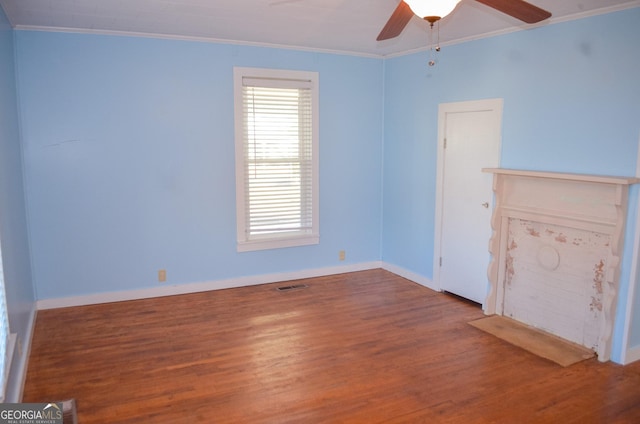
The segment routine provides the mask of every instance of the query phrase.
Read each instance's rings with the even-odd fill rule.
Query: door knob
[[[489,204],[488,202],[484,202],[483,204],[482,202],[482,206],[485,208],[489,208]]]

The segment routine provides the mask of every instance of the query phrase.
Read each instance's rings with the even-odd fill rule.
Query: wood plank
[[[467,322],[484,316],[478,307],[418,285],[381,269],[283,283],[152,299],[42,311],[38,314],[23,401],[29,402],[76,398],[79,423],[318,423],[323,422],[376,423],[453,422],[468,423],[509,422],[640,422],[640,363],[624,367],[591,359],[565,369],[468,326]],[[278,285],[307,284],[307,289],[278,292]]]
[[[595,356],[595,352],[586,348],[559,338],[503,316],[494,315],[469,322],[469,324],[481,330],[493,335],[514,345],[522,348],[536,355],[550,360],[564,367],[572,365]]]

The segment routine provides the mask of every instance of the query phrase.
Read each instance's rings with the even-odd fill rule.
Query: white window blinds
[[[243,75],[237,80],[240,84],[240,107],[236,107],[237,130],[236,151],[237,156],[238,234],[239,250],[249,250],[305,244],[317,243],[317,151],[316,136],[315,85],[313,79],[277,77],[271,74],[266,76],[253,76]]]

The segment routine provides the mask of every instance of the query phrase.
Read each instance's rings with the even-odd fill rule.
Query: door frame
[[[456,113],[490,111],[494,112],[493,116],[496,120],[495,124],[500,128],[498,144],[498,156],[495,161],[496,167],[499,167],[501,162],[502,136],[502,124],[503,106],[504,100],[500,98],[444,103],[439,104],[438,111],[437,159],[435,218],[434,237],[433,278],[433,284],[439,291],[443,291],[440,277],[440,263],[442,239],[442,229],[443,219],[442,212],[444,196],[443,183],[444,185],[444,162],[445,154],[444,149],[446,130],[446,120],[447,114]],[[487,242],[487,252],[488,250],[488,240]],[[487,271],[489,265],[487,262]]]

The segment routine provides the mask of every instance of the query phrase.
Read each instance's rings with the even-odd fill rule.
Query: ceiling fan
[[[447,1],[443,0],[419,1],[401,0],[377,38],[377,41],[387,40],[398,36],[403,30],[413,16],[416,15],[427,21],[433,26],[433,23],[450,13],[460,0]],[[550,17],[551,13],[523,0],[475,0],[499,11],[529,24],[540,22]],[[445,9],[438,10],[438,6],[444,7]],[[429,10],[430,6],[433,10]]]

